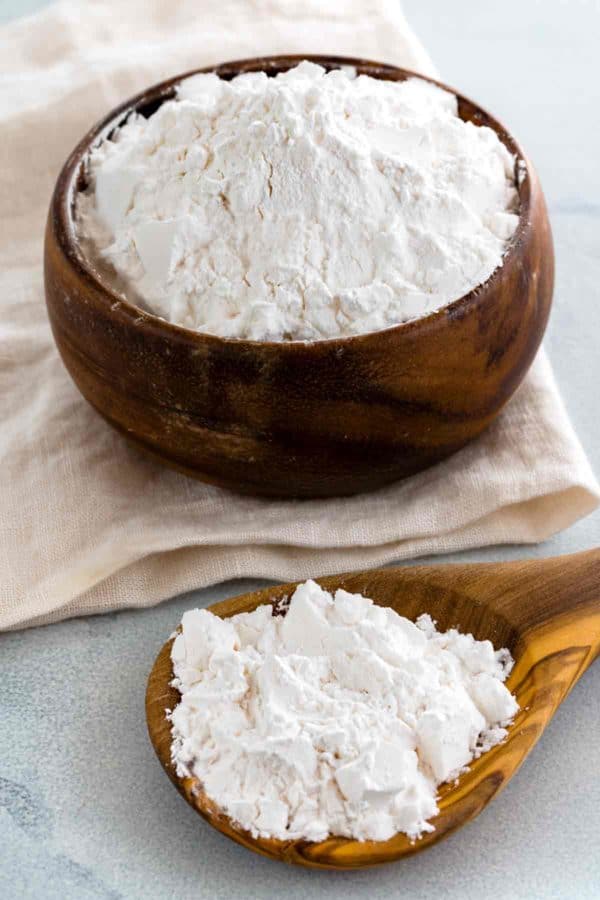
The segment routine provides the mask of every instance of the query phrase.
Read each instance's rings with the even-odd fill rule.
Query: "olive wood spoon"
[[[439,565],[381,569],[319,578],[318,582],[329,591],[339,587],[368,596],[381,606],[388,606],[412,620],[424,612],[430,613],[442,631],[454,626],[481,639],[490,639],[496,648],[509,647],[516,663],[507,683],[521,707],[505,741],[475,761],[457,783],[440,787],[439,814],[431,821],[436,830],[413,842],[401,833],[384,842],[364,842],[332,836],[319,843],[254,838],[237,826],[206,796],[196,778],[178,778],[170,760],[171,734],[166,712],[179,702],[179,692],[170,685],[173,676],[170,657],[172,638],[162,647],[148,679],[146,713],[150,738],[163,768],[185,799],[213,826],[243,846],[274,859],[319,868],[354,869],[396,860],[423,851],[478,815],[508,782],[530,752],[563,699],[600,652],[600,549],[567,556],[504,563]],[[276,604],[290,595],[296,585],[288,584],[253,592],[215,604],[209,609],[222,618],[249,611],[264,603]]]

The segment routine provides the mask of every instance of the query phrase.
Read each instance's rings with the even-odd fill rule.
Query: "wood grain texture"
[[[179,702],[179,693],[169,684],[173,676],[170,657],[171,639],[163,646],[148,679],[146,710],[149,735],[162,766],[184,798],[214,827],[243,846],[276,860],[319,868],[354,869],[397,860],[428,848],[474,818],[506,784],[532,749],[563,699],[600,651],[600,550],[543,560],[493,564],[426,566],[368,571],[316,579],[325,588],[359,592],[413,620],[423,612],[431,613],[441,630],[456,626],[480,639],[490,639],[496,647],[508,646],[517,661],[506,685],[515,694],[521,707],[506,741],[475,761],[457,784],[441,787],[438,816],[432,821],[436,830],[413,843],[403,834],[384,842],[362,842],[332,837],[319,843],[257,839],[235,826],[203,792],[200,783],[194,778],[178,779],[170,761],[170,726],[164,714]],[[276,604],[291,594],[295,585],[287,584],[232,598],[209,608],[221,618],[253,610],[262,603]]]
[[[311,343],[235,341],[197,333],[170,324],[121,299],[84,260],[75,238],[72,207],[76,190],[86,182],[84,160],[91,143],[112,131],[134,109],[149,114],[172,95],[181,76],[152,88],[117,109],[84,137],[67,161],[59,177],[49,211],[45,247],[45,287],[50,322],[63,361],[83,395],[115,428],[162,462],[198,478],[249,493],[283,496],[320,497],[349,494],[372,489],[428,467],[465,445],[489,425],[523,379],[543,336],[551,304],[554,269],[552,239],[542,191],[535,173],[519,145],[499,123],[471,101],[459,95],[459,114],[466,120],[491,127],[522,163],[524,175],[520,181],[520,222],[502,265],[484,284],[443,309],[424,318],[369,334]],[[216,67],[218,74],[227,79],[242,71],[266,70],[271,75],[295,65],[301,57],[275,57],[247,60]],[[403,80],[413,72],[361,60],[308,56],[330,69],[344,61],[377,78]]]

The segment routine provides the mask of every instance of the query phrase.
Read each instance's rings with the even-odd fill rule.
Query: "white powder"
[[[519,705],[503,684],[513,664],[509,653],[454,630],[439,634],[429,616],[421,616],[416,625],[388,608],[379,607],[365,597],[338,590],[334,598],[310,580],[296,589],[285,616],[273,616],[270,605],[223,620],[204,610],[192,610],[183,615],[182,630],[172,645],[172,662],[181,701],[172,713],[172,757],[180,776],[196,775],[210,798],[235,821],[255,836],[318,841],[330,834],[368,840],[385,840],[401,830],[414,839],[433,828],[428,822],[437,812],[437,785],[455,778],[474,757],[501,741]]]
[[[518,220],[513,158],[491,129],[466,123],[458,117],[456,97],[418,78],[399,83],[381,81],[342,69],[326,74],[322,67],[307,62],[272,79],[261,73],[241,75],[228,82],[209,74],[197,75],[180,84],[177,99],[164,103],[149,119],[134,114],[112,139],[95,148],[90,159],[91,191],[79,198],[80,234],[119,274],[122,293],[172,322],[220,336],[260,340],[321,339],[377,330],[428,313],[456,299],[488,278],[499,264]]]

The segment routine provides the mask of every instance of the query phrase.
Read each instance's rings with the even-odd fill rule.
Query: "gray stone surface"
[[[143,708],[145,680],[155,653],[184,610],[253,588],[258,582],[236,582],[172,600],[155,609],[87,618],[0,637],[0,895],[4,898],[77,898],[225,898],[387,897],[434,898],[600,898],[600,664],[589,672],[561,709],[536,750],[503,794],[471,825],[430,852],[393,867],[347,875],[293,870],[247,853],[207,827],[174,792],[154,758],[146,735]],[[473,0],[405,0],[406,12],[448,80],[490,108],[513,129],[537,164],[548,198],[556,241],[558,263],[556,299],[547,344],[568,408],[592,462],[597,463],[600,440],[598,409],[600,309],[600,135],[599,6],[594,0],[510,0],[494,5]],[[600,513],[594,515],[538,548],[504,548],[461,554],[468,559],[499,559],[559,553],[600,545]],[[0,21],[43,5],[39,0],[0,2]]]

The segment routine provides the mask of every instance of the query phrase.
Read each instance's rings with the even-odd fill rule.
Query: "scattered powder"
[[[225,337],[259,340],[316,340],[377,330],[434,311],[484,282],[499,265],[517,223],[518,194],[515,185],[515,161],[493,130],[460,120],[455,96],[417,78],[400,83],[377,80],[346,69],[326,73],[321,67],[305,62],[274,79],[262,73],[245,74],[225,82],[213,74],[196,75],[180,83],[176,100],[165,102],[149,119],[133,114],[111,139],[94,148],[89,161],[90,189],[79,197],[78,217],[83,248],[96,265],[107,266],[120,293],[174,323]]]
[[[471,760],[502,740],[519,706],[503,684],[513,664],[508,650],[494,651],[492,644],[452,630],[440,634],[429,616],[423,614],[416,624],[362,596],[338,590],[333,597],[310,580],[296,589],[285,615],[274,616],[269,605],[223,620],[203,609],[186,612],[172,648],[172,662],[181,701],[172,713],[172,756],[179,776],[196,775],[210,798],[236,822],[255,836],[320,841],[330,834],[365,840],[385,840],[401,831],[415,839],[434,828],[427,821],[437,814],[437,785],[456,778]]]

